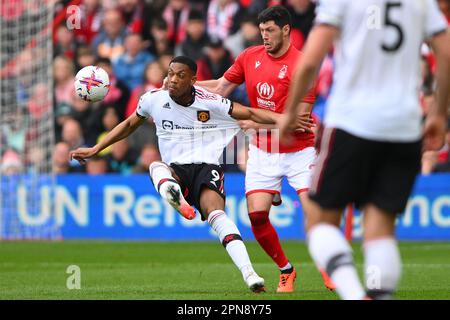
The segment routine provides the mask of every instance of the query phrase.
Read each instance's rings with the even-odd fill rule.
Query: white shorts
[[[246,169],[245,182],[245,186],[246,196],[253,193],[262,192],[271,193],[275,195],[273,202],[274,206],[281,204],[281,196],[280,198],[282,180],[285,176],[290,186],[294,188],[298,194],[302,192],[308,191],[311,181],[311,177],[314,164],[316,157],[316,151],[312,146],[296,152],[286,153],[268,153],[258,148],[250,143]]]

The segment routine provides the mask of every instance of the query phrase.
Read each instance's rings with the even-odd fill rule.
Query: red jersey
[[[239,55],[233,65],[228,69],[224,75],[225,79],[233,83],[240,84],[245,81],[251,107],[267,109],[279,113],[283,113],[285,102],[287,98],[292,76],[301,53],[292,44],[287,52],[281,57],[275,58],[269,55],[265,50],[264,45],[248,48]],[[305,148],[314,146],[314,133],[302,133],[298,132],[292,133],[295,142],[289,145],[272,146],[270,131],[263,135],[261,132],[256,135],[256,146],[261,149],[268,152],[278,152],[283,153],[300,151]],[[315,100],[315,93],[312,89],[303,99],[302,102],[314,104]]]

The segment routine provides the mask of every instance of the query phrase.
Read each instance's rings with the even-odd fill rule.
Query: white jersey
[[[419,102],[420,74],[420,48],[424,40],[446,30],[447,23],[437,7],[436,0],[320,0],[317,9],[316,23],[339,27],[340,32],[335,49],[335,69],[332,92],[331,92],[324,121],[326,126],[342,129],[354,135],[371,140],[408,142],[417,141],[421,136],[421,122],[422,114]]]
[[[159,146],[162,159],[165,163],[190,164],[199,163],[218,164],[224,149],[235,135],[239,132],[240,128],[236,120],[231,117],[232,104],[230,100],[195,86],[195,100],[189,107],[181,106],[171,99],[167,90],[152,90],[142,95],[139,101],[136,112],[138,116],[147,118],[152,117],[156,126]]]

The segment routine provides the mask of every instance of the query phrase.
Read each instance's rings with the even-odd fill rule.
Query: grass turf
[[[220,244],[215,242],[110,242],[88,241],[66,241],[62,242],[0,242],[0,299],[104,299],[213,300],[273,300],[286,300],[290,299],[307,300],[337,299],[336,294],[325,289],[320,275],[315,268],[303,242],[284,241],[283,246],[287,255],[297,268],[296,292],[292,294],[275,294],[279,273],[275,265],[255,242],[247,242],[247,247],[256,271],[266,279],[267,293],[257,295],[250,292],[245,285],[240,274]],[[450,243],[424,242],[401,243],[401,251],[404,265],[402,278],[397,295],[397,299],[450,299]],[[69,290],[66,286],[67,278],[71,275],[66,272],[68,265],[78,265],[81,270],[81,290]],[[362,257],[359,243],[354,248],[356,262],[360,273],[362,266]]]

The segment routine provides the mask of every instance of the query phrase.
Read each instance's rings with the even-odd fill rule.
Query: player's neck
[[[195,100],[195,89],[193,86],[190,91],[178,98],[176,98],[171,96],[171,99],[178,104],[182,106],[187,107],[193,104]]]
[[[284,55],[289,49],[291,45],[290,41],[285,41],[280,49],[275,53],[267,53],[273,58],[278,58]]]

